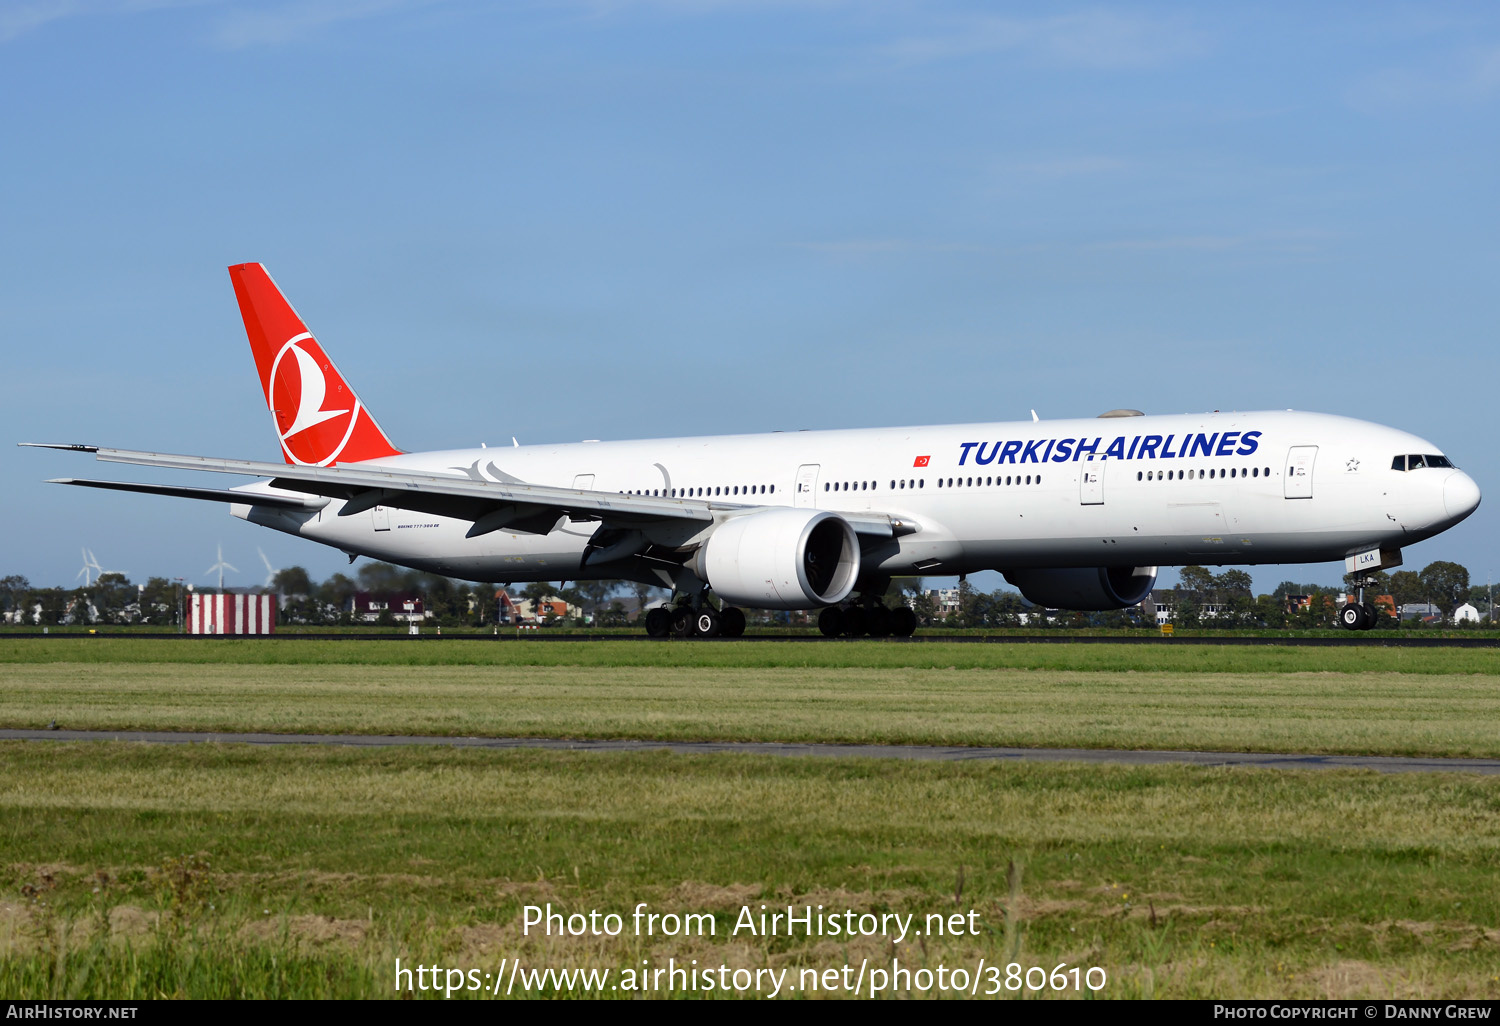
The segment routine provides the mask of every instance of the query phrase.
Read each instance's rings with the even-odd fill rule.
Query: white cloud
[[[1367,113],[1410,110],[1433,105],[1447,105],[1482,102],[1500,93],[1500,46],[1470,47],[1460,54],[1446,54],[1438,66],[1389,68],[1366,77],[1352,86],[1346,95],[1351,105]]]
[[[172,8],[196,6],[221,2],[221,0],[29,0],[13,0],[0,7],[0,43],[8,42],[53,22],[71,18],[90,16],[120,16]]]
[[[905,39],[887,48],[891,54],[909,62],[926,62],[1006,52],[1023,54],[1048,63],[1105,70],[1153,67],[1181,58],[1196,56],[1207,50],[1207,35],[1180,19],[1149,19],[1105,9],[1091,9],[1049,17],[1025,19],[1001,16],[984,16],[957,23],[946,33]]]
[[[222,22],[215,34],[216,42],[231,48],[280,45],[300,41],[328,26],[343,22],[366,19],[406,9],[437,3],[443,0],[303,0],[267,8],[235,11]]]
[[[295,42],[327,26],[341,22],[374,17],[444,0],[296,0],[273,6],[260,5],[254,9],[237,8],[226,0],[0,0],[0,43],[8,42],[58,20],[88,17],[120,17],[173,8],[202,7],[228,7],[212,37],[221,45],[234,48]]]
[[[1119,174],[1134,169],[1135,163],[1121,158],[1099,155],[1071,156],[1001,163],[996,169],[1000,175],[1049,180]]]
[[[795,243],[797,248],[837,258],[861,258],[903,254],[963,252],[977,251],[979,247],[967,244],[905,239],[853,239],[833,241]]]
[[[1310,253],[1320,250],[1332,237],[1330,233],[1309,229],[1298,229],[1229,235],[1193,235],[1128,238],[1101,241],[1085,245],[1085,249],[1099,251],[1149,252],[1216,252],[1241,251],[1296,253]]]

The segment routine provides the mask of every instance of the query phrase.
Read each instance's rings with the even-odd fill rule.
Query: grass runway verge
[[[591,643],[421,645],[273,640],[213,642],[0,641],[0,727],[39,728],[53,722],[70,729],[248,731],[753,741],[1220,750],[1500,758],[1500,679],[1493,673],[1500,655],[1467,651],[1182,648],[922,645],[689,644]]]
[[[775,758],[748,755],[0,742],[0,992],[10,997],[395,997],[395,959],[485,972],[512,958],[531,968],[621,970],[668,961],[797,972],[854,966],[1100,966],[1109,974],[1103,997],[1500,997],[1500,779],[1469,775]],[[125,642],[0,640],[0,725],[132,728],[1242,749],[1493,757],[1500,753],[1494,655],[1468,651],[839,644],[388,644],[377,642]],[[976,910],[977,936],[890,939],[729,935],[741,907],[766,905],[926,914]],[[522,906],[549,902],[566,912],[652,910],[709,914],[714,937],[539,937],[521,932]]]
[[[757,757],[422,750],[261,749],[244,746],[42,745],[0,743],[0,836],[8,896],[0,906],[0,990],[10,996],[394,996],[394,959],[488,971],[506,956],[531,967],[622,969],[648,961],[822,970],[848,963],[924,967],[994,964],[1102,966],[1110,981],[1099,996],[1498,996],[1500,782],[1486,778],[1051,765],[929,765],[870,760],[830,763]],[[921,939],[731,936],[740,907],[766,904],[917,914],[977,911],[978,936]],[[712,915],[714,937],[537,937],[521,933],[522,906],[549,901],[564,911],[651,909]]]

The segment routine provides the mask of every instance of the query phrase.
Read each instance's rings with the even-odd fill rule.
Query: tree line
[[[284,623],[334,626],[366,623],[352,608],[356,593],[419,595],[431,622],[442,625],[489,624],[496,622],[498,584],[464,581],[378,562],[367,562],[353,575],[338,573],[316,582],[304,567],[294,566],[276,572],[269,585],[234,590],[247,593],[274,593],[280,597],[278,618]],[[140,586],[121,573],[106,573],[85,587],[35,587],[23,575],[0,577],[0,617],[4,622],[40,626],[69,624],[176,625],[186,612],[191,592],[183,581],[153,576]],[[600,622],[626,622],[627,610],[620,596],[633,596],[639,606],[662,594],[662,590],[631,582],[583,581],[566,586],[545,582],[533,582],[510,594],[513,601],[558,598]],[[394,623],[387,609],[382,620]]]
[[[496,623],[498,585],[464,581],[378,562],[367,562],[352,576],[338,572],[318,582],[300,565],[277,571],[269,586],[241,590],[279,594],[281,622],[332,626],[366,622],[352,610],[356,593],[419,595],[432,622],[445,625]],[[1336,586],[1283,581],[1269,594],[1253,595],[1249,573],[1235,568],[1216,574],[1199,565],[1180,568],[1178,587],[1154,593],[1166,603],[1174,624],[1284,628],[1327,626],[1342,594],[1353,590],[1347,578]],[[75,623],[175,625],[188,600],[183,582],[155,576],[138,586],[122,574],[105,574],[84,588],[36,587],[19,574],[0,578],[0,619],[37,626]],[[910,604],[923,625],[977,628],[1024,626],[1155,627],[1141,607],[1099,612],[1051,612],[1029,605],[1014,591],[981,592],[961,580],[956,610],[943,610],[919,578],[893,582],[885,600]],[[1418,571],[1377,572],[1365,598],[1390,594],[1396,606],[1430,603],[1445,623],[1464,602],[1473,605],[1487,626],[1491,621],[1489,588],[1471,585],[1468,569],[1457,563],[1437,561]],[[510,594],[513,601],[559,598],[600,626],[624,625],[630,612],[666,597],[665,590],[634,582],[584,581],[563,585],[535,581]],[[748,611],[753,621],[783,623],[792,619],[783,613]],[[1288,596],[1310,596],[1304,608],[1289,608]]]

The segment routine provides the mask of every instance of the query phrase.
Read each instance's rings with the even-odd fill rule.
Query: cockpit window
[[[1428,468],[1453,468],[1454,464],[1446,457],[1438,454],[1410,454],[1393,457],[1392,470],[1409,471]]]

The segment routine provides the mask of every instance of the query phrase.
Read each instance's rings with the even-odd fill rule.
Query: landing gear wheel
[[[735,607],[725,607],[719,613],[720,625],[720,635],[724,637],[735,638],[743,636],[746,626],[746,619],[743,611]]]
[[[694,615],[691,609],[684,607],[672,611],[671,628],[672,634],[678,637],[691,637],[694,625]]]
[[[1340,625],[1347,630],[1356,630],[1365,629],[1366,617],[1363,607],[1356,603],[1347,603],[1341,608],[1338,616]]]
[[[864,610],[856,606],[844,611],[844,634],[849,637],[859,637],[866,633],[868,619]]]
[[[825,637],[834,637],[843,633],[844,617],[843,612],[837,607],[827,607],[818,616],[818,628]]]
[[[892,632],[891,612],[885,606],[874,606],[867,613],[867,627],[869,635],[873,637],[889,636]]]
[[[703,637],[715,637],[719,635],[721,630],[721,622],[719,614],[706,608],[696,614],[694,622],[696,633]]]
[[[672,615],[668,609],[661,607],[655,607],[648,611],[645,618],[645,626],[648,637],[657,638],[667,637],[672,628]]]
[[[1366,616],[1366,620],[1362,629],[1369,630],[1376,628],[1380,623],[1380,612],[1374,602],[1366,601],[1363,605]]]
[[[915,613],[910,607],[902,606],[890,611],[891,635],[898,637],[911,637],[917,626],[917,618]]]

